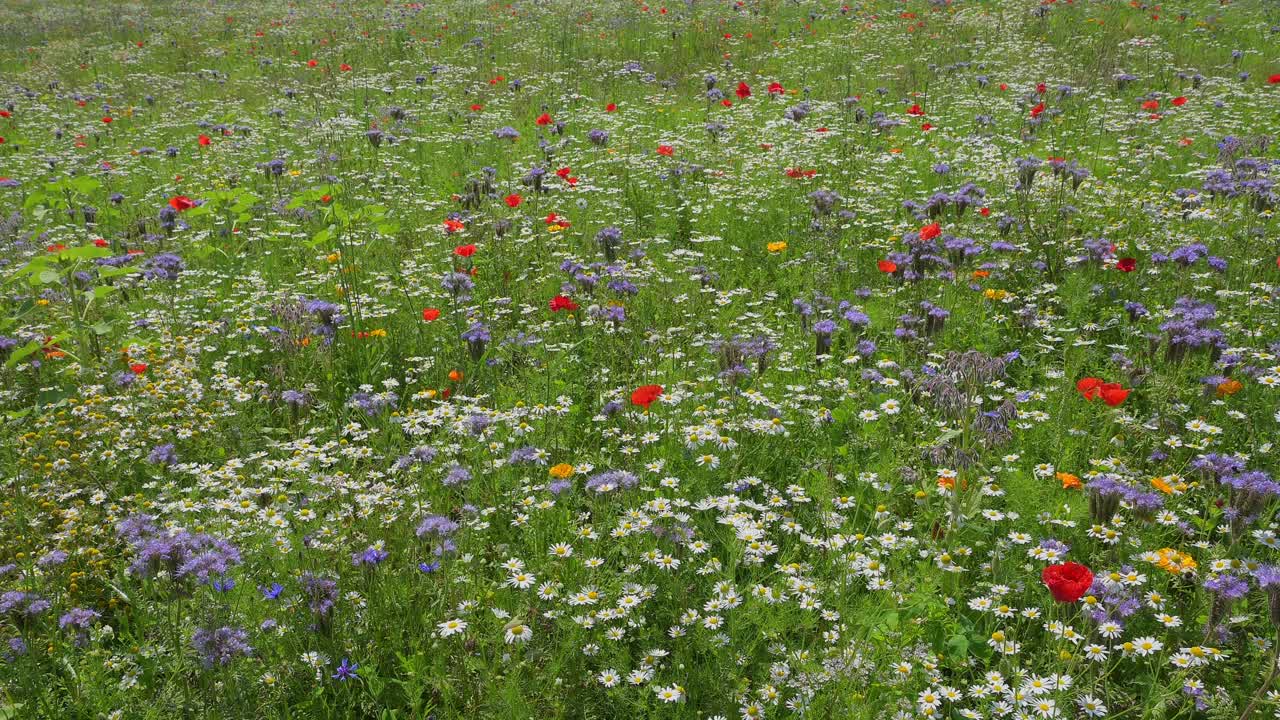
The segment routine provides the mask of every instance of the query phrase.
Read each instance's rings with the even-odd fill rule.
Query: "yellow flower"
[[[767,244],[767,250],[771,253],[778,253],[787,249],[788,245],[785,241],[775,241]]]
[[[573,475],[576,469],[571,465],[567,463],[561,463],[551,467],[549,470],[549,475],[554,478],[561,479],[565,479]]]
[[[986,299],[998,301],[1009,297],[1009,292],[1001,289],[986,289],[983,294]]]

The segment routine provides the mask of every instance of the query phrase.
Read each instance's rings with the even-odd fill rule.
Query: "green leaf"
[[[32,284],[53,284],[59,282],[62,276],[56,271],[51,269],[47,269],[39,272],[33,279],[38,282]]]
[[[8,359],[6,360],[5,367],[10,368],[15,366],[24,359],[36,352],[40,349],[41,343],[36,340],[32,340],[22,347],[12,351]]]
[[[940,445],[946,443],[962,434],[962,431],[958,429],[953,429],[943,433],[934,443]]]
[[[57,254],[58,260],[84,260],[108,257],[112,255],[112,251],[106,247],[99,247],[95,245],[89,244],[61,251]]]
[[[31,210],[41,205],[46,201],[47,195],[43,191],[37,190],[27,196],[24,202],[24,210]]]
[[[89,195],[102,187],[102,183],[97,179],[87,175],[82,175],[77,177],[69,179],[67,182],[70,188],[76,192],[85,195]]]
[[[951,636],[946,642],[946,647],[954,658],[961,659],[967,656],[969,648],[969,640],[964,634],[957,634]]]
[[[67,398],[73,394],[73,390],[62,388],[53,388],[41,392],[37,395],[39,404],[46,407],[58,407],[64,405]]]
[[[99,270],[99,276],[103,278],[113,278],[136,273],[141,271],[140,266],[126,266],[124,267],[104,267]]]
[[[330,225],[325,228],[315,233],[309,243],[310,246],[314,247],[328,242],[333,235],[334,231],[334,225]]]

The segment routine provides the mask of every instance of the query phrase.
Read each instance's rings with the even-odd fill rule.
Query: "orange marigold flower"
[[[1243,388],[1242,383],[1234,379],[1229,379],[1216,386],[1216,394],[1219,398],[1236,394]]]

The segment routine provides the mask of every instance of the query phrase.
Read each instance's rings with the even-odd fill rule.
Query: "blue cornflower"
[[[350,663],[348,658],[344,657],[331,678],[343,681],[349,679],[358,677],[357,671],[359,666],[354,663]]]

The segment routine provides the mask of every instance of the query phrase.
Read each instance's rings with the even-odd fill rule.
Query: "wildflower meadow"
[[[0,11],[0,720],[612,719],[1241,720],[1280,715],[1280,449],[1280,6],[1269,0],[721,0],[127,1],[11,1]]]

